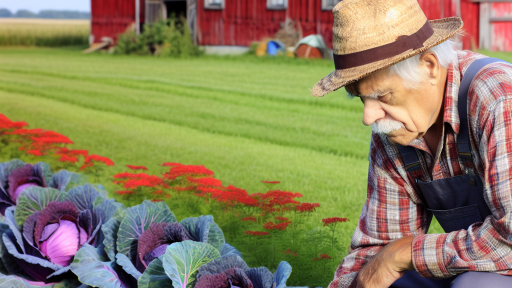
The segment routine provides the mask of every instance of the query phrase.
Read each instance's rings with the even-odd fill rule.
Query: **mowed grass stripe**
[[[236,100],[236,95],[224,96],[232,100],[222,101],[214,98],[192,95],[205,95],[190,88],[175,88],[170,85],[167,93],[115,86],[102,83],[89,83],[89,80],[81,80],[55,79],[54,77],[35,74],[30,74],[23,77],[11,72],[1,71],[2,76],[0,89],[58,100],[100,110],[136,116],[142,118],[172,123],[210,132],[251,138],[289,146],[304,147],[320,151],[366,159],[369,140],[369,130],[360,124],[360,114],[349,111],[339,111],[335,109],[323,109],[302,104],[289,104],[266,100],[242,98],[247,100]],[[214,97],[221,98],[220,93]]]
[[[151,79],[164,82],[169,81],[198,88],[207,87],[230,93],[234,92],[251,94],[257,97],[264,95],[280,99],[303,99],[315,103],[330,103],[345,102],[343,98],[344,92],[340,92],[338,96],[321,99],[311,97],[309,90],[319,78],[325,75],[332,70],[332,64],[326,65],[327,62],[314,62],[320,65],[297,65],[297,63],[260,63],[255,61],[268,62],[264,59],[243,58],[236,60],[225,58],[175,59],[157,59],[145,57],[113,57],[109,55],[79,55],[63,52],[57,57],[46,51],[41,51],[42,55],[34,55],[34,51],[14,51],[2,51],[7,57],[0,59],[1,69],[21,69],[25,67],[30,71],[59,73],[79,77],[89,76],[110,77],[127,77],[127,79]]]
[[[100,84],[105,84],[146,91],[171,92],[177,93],[183,91],[188,96],[198,98],[212,98],[219,101],[234,103],[249,102],[253,105],[263,108],[261,104],[266,102],[260,100],[269,100],[286,104],[289,108],[293,110],[296,104],[302,104],[302,107],[309,109],[313,106],[321,106],[323,111],[330,110],[338,113],[342,110],[354,112],[362,113],[363,107],[359,102],[355,101],[328,102],[321,98],[304,97],[291,99],[278,98],[272,93],[266,94],[222,88],[217,85],[207,85],[189,84],[173,80],[148,77],[136,77],[104,74],[87,76],[82,75],[78,76],[68,74],[18,69],[4,69],[0,68],[0,71],[11,73],[26,75],[39,75],[62,79],[87,81]],[[344,97],[347,94],[342,93]]]

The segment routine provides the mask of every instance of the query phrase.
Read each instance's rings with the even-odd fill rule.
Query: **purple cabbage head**
[[[291,274],[292,268],[286,261],[282,261],[273,275],[266,267],[250,268],[239,255],[229,254],[211,261],[200,267],[197,277],[195,288],[230,288],[234,287],[245,288],[285,288],[287,280]]]
[[[141,234],[138,240],[137,251],[137,255],[135,262],[136,267],[139,272],[143,273],[151,262],[165,253],[167,247],[171,244],[177,242],[181,242],[189,239],[187,232],[183,226],[178,223],[151,223],[148,229]]]
[[[34,245],[48,261],[63,266],[68,266],[72,261],[74,256],[80,247],[84,244],[93,236],[92,225],[88,225],[92,219],[86,219],[91,215],[83,214],[81,218],[78,209],[72,202],[68,201],[59,202],[54,201],[49,203],[47,207],[40,212],[34,214],[27,219],[26,223],[35,223],[35,227],[27,227],[28,229],[32,228],[32,232],[30,236]]]
[[[64,191],[71,181],[76,181],[78,175],[64,170],[62,170],[54,174],[51,172],[48,164],[41,162],[34,165],[28,164],[16,159],[5,163],[0,163],[0,214],[5,215],[5,211],[8,207],[15,206],[21,193],[30,187],[49,187]]]
[[[232,269],[227,269],[218,274],[213,274],[205,275],[198,280],[194,288],[231,288],[235,287],[244,288],[254,288],[253,284],[243,270],[239,268],[230,268]]]
[[[161,259],[169,246],[177,243],[192,242],[207,243],[219,253],[223,249],[227,252],[238,251],[229,245],[225,244],[224,236],[219,226],[214,222],[212,216],[204,216],[187,218],[178,223],[176,217],[164,202],[155,202],[145,201],[139,205],[127,208],[123,216],[112,218],[102,229],[105,236],[103,243],[103,249],[93,249],[86,244],[87,249],[83,249],[78,252],[71,266],[72,271],[77,275],[82,283],[92,286],[99,284],[98,273],[91,273],[91,267],[103,267],[102,277],[113,279],[110,283],[116,283],[109,287],[137,287],[140,278],[150,267],[155,266],[161,267],[162,263]]]
[[[18,276],[29,281],[44,284],[60,282],[69,278],[76,278],[70,271],[70,265],[79,249],[86,244],[96,247],[102,244],[104,236],[101,230],[102,225],[122,210],[122,205],[111,199],[106,199],[106,194],[95,189],[92,185],[86,185],[73,188],[66,192],[50,188],[44,188],[33,186],[28,188],[18,197],[17,206],[6,208],[5,215],[7,226],[0,230],[0,239],[1,259],[9,274]]]

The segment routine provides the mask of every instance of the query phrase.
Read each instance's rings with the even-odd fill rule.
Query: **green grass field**
[[[339,240],[345,252],[333,256],[333,265],[328,267],[330,276],[346,252],[361,209],[365,199],[370,128],[361,125],[362,107],[361,101],[348,99],[343,89],[322,98],[311,97],[309,89],[334,68],[330,61],[304,61],[295,59],[242,57],[204,57],[192,59],[167,59],[150,57],[116,56],[100,54],[84,55],[75,49],[1,48],[0,53],[0,112],[15,121],[27,121],[32,127],[54,130],[70,137],[75,143],[75,148],[84,149],[111,158],[120,172],[125,164],[143,165],[155,170],[162,162],[179,162],[185,164],[201,164],[214,171],[224,185],[232,184],[252,192],[260,192],[266,189],[260,180],[280,180],[278,189],[303,193],[305,202],[319,202],[321,206],[313,216],[321,228],[321,219],[327,217],[347,217],[350,221],[339,226]],[[493,56],[512,61],[510,54],[498,53]],[[331,279],[325,279],[322,285],[326,286]]]

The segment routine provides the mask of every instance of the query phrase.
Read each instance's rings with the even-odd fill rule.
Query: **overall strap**
[[[469,132],[467,110],[467,95],[471,84],[476,74],[485,66],[491,63],[498,62],[506,62],[500,59],[490,58],[483,58],[474,61],[468,68],[463,76],[460,86],[458,96],[458,108],[460,123],[460,128],[457,137],[457,146],[459,159],[464,162],[472,162],[470,141],[469,136]],[[403,146],[399,145],[398,148],[404,163],[405,170],[414,178],[421,170],[420,162],[415,148],[411,146]]]
[[[470,139],[467,108],[468,105],[467,96],[470,86],[476,74],[486,65],[497,62],[506,62],[500,59],[490,58],[483,58],[474,61],[468,68],[464,74],[460,86],[458,96],[458,108],[460,123],[459,133],[457,135],[457,146],[459,159],[464,163],[467,162],[472,162]]]

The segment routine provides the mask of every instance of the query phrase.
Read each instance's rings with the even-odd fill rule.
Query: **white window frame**
[[[322,4],[321,10],[332,10],[338,3],[342,1],[343,0],[322,0]],[[330,2],[337,2],[334,4],[328,2]]]
[[[277,0],[273,0],[267,0],[267,9],[270,10],[283,10],[287,9],[288,4],[288,0],[282,0],[283,4],[284,5],[277,5],[273,3],[273,2]],[[280,1],[278,0],[276,1]]]
[[[224,9],[225,5],[225,0],[204,0],[204,7],[205,9],[220,10]],[[212,3],[214,2],[220,2],[218,3]]]

